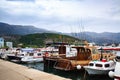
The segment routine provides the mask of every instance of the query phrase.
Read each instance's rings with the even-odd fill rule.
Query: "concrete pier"
[[[7,61],[1,60],[0,58],[0,80],[72,80],[70,79],[64,78],[59,76],[47,73],[41,71],[26,67],[27,66],[24,66],[17,64]]]

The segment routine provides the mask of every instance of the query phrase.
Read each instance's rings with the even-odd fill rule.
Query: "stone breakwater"
[[[64,78],[59,76],[47,73],[41,71],[26,67],[27,66],[24,66],[17,64],[7,61],[1,60],[0,58],[0,80],[72,80],[70,79]]]

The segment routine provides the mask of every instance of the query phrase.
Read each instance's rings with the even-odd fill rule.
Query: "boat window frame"
[[[25,56],[25,54],[21,54],[20,56]]]
[[[105,64],[105,66],[104,64],[105,68],[110,67],[110,64]],[[106,65],[107,65],[107,66],[106,67]]]
[[[35,54],[33,53],[29,53],[29,56],[33,56]]]
[[[120,62],[120,56],[116,56],[115,59],[117,62]]]
[[[37,56],[42,56],[42,54],[40,53],[38,53]]]
[[[94,66],[94,63],[89,63],[89,67],[90,66]],[[93,65],[91,65],[91,64],[92,64]]]
[[[103,67],[103,65],[102,64],[98,64],[98,63],[94,65],[97,67]]]

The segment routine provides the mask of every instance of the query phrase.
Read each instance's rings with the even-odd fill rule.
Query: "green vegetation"
[[[19,43],[23,44],[24,46],[25,48],[25,46],[30,47],[41,47],[45,46],[46,43],[51,42],[65,42],[71,44],[72,44],[77,41],[77,42],[81,40],[78,39],[70,36],[58,34],[52,33],[40,33],[42,34],[38,33],[36,34],[31,34],[23,36],[19,39]]]
[[[8,42],[13,42],[13,46],[16,47],[32,47],[37,48],[38,47],[42,47],[46,46],[46,43],[51,43],[62,42],[70,44],[78,44],[76,45],[84,43],[83,42],[83,41],[73,37],[66,35],[59,34],[53,33],[35,33],[37,34],[32,34],[24,35],[20,36],[22,35],[6,35],[2,36],[5,40],[5,42],[10,41]]]

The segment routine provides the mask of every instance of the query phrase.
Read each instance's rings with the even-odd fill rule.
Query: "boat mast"
[[[100,51],[101,49],[101,53],[100,62],[103,58],[103,53],[102,55],[103,49],[101,46]]]

